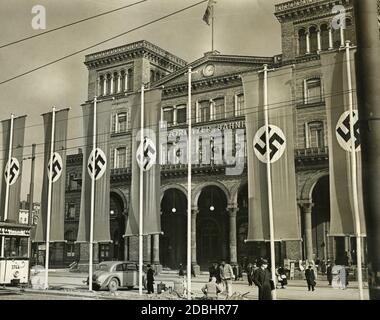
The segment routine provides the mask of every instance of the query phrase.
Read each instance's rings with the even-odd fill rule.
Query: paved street
[[[33,290],[27,289],[26,292],[20,293],[20,290],[16,288],[8,288],[12,291],[0,293],[0,300],[27,300],[31,299],[40,300],[72,300],[117,299],[178,299],[177,296],[168,293],[148,295],[144,293],[143,297],[139,296],[137,288],[133,290],[120,290],[113,294],[107,291],[93,292],[88,292],[87,286],[83,284],[88,274],[78,273],[71,273],[63,271],[49,273],[49,282],[51,290],[47,292],[43,290]],[[277,289],[277,295],[279,300],[358,300],[357,282],[351,282],[346,290],[334,289],[328,286],[327,281],[321,280],[317,280],[316,292],[307,292],[306,281],[300,280],[290,280],[287,289]],[[257,300],[258,293],[256,287],[248,287],[246,280],[242,281],[235,281],[233,285],[233,291],[239,295],[246,294],[245,298],[251,300]],[[203,285],[208,279],[208,275],[200,275],[192,280],[193,296],[196,300],[202,297],[201,289]],[[156,285],[161,282],[165,283],[168,286],[174,287],[174,281],[178,281],[179,277],[175,274],[163,274],[156,277]],[[365,287],[365,299],[368,299],[368,293]],[[219,299],[225,299],[225,295],[221,294]]]

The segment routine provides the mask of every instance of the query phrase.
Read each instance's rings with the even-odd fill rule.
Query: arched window
[[[160,72],[156,72],[156,81],[160,80],[161,76],[160,78]]]
[[[321,49],[324,50],[328,50],[329,48],[329,32],[327,24],[323,24],[320,28],[321,32]]]
[[[348,40],[352,42],[354,39],[354,30],[352,20],[351,18],[346,18],[345,23],[345,40]]]
[[[123,70],[120,72],[121,82],[120,80],[121,84],[121,92],[123,92],[127,89],[125,87],[126,75],[125,70]]]
[[[210,119],[211,114],[210,113],[210,101],[208,100],[204,100],[206,101],[200,101],[199,103],[200,121],[203,122],[209,121]]]
[[[306,148],[324,148],[325,146],[325,140],[324,125],[323,121],[312,121],[305,124],[305,142]]]
[[[103,95],[104,91],[104,77],[102,74],[99,78],[100,83],[99,84],[100,90],[99,95]]]
[[[155,80],[155,74],[154,70],[151,70],[150,73],[150,81],[152,84]]]
[[[187,106],[185,105],[180,105],[176,107],[177,117],[177,124],[182,124],[187,122]]]
[[[163,109],[163,118],[162,120],[167,122],[168,127],[169,126],[173,125],[174,119],[174,111],[173,107],[166,107],[164,108]]]
[[[117,93],[118,91],[118,73],[116,72],[114,72],[113,77],[113,92],[111,92],[111,94],[113,93]]]
[[[128,68],[127,74],[128,80],[127,87],[127,91],[133,91],[133,71],[131,67],[129,70]]]
[[[112,79],[111,78],[111,74],[107,74],[107,78],[105,79],[107,79],[106,84],[107,88],[106,86],[106,92],[107,96],[109,94],[111,94],[111,83]]]
[[[306,33],[304,29],[300,29],[298,33],[299,43],[299,55],[304,55],[306,52]]]
[[[336,48],[340,48],[341,42],[341,38],[340,29],[338,29],[332,28],[333,38],[333,47]]]
[[[310,52],[312,53],[316,53],[318,50],[318,32],[316,27],[315,26],[311,26],[309,30],[310,44]]]

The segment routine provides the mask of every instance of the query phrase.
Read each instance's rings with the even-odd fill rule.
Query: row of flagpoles
[[[246,114],[248,151],[249,201],[249,228],[248,241],[270,240],[271,270],[273,281],[276,281],[275,270],[275,240],[299,240],[298,223],[294,208],[296,208],[295,183],[294,163],[291,156],[283,156],[283,152],[292,152],[293,119],[285,114],[278,116],[269,108],[268,93],[268,72],[272,71],[265,65],[263,70],[258,73],[253,72],[243,76],[243,84],[246,97],[246,105],[262,106],[262,116]],[[109,131],[109,117],[105,116],[98,120],[98,99],[94,96],[91,120],[91,104],[84,107],[84,131],[92,130],[91,143],[87,142],[83,166],[83,176],[84,182],[82,187],[81,214],[78,242],[88,242],[90,246],[89,255],[89,290],[92,290],[93,260],[93,246],[95,242],[110,241],[108,215],[104,211],[109,205],[109,191],[109,174],[107,174],[107,159],[100,147],[108,152],[107,139],[98,142],[97,136]],[[143,85],[139,94],[131,95],[127,103],[133,107],[140,106],[140,119],[137,112],[132,112],[134,119],[135,129],[140,128],[140,147],[133,143],[138,161],[133,161],[132,176],[132,185],[139,180],[138,189],[131,188],[131,200],[130,213],[125,236],[138,235],[139,241],[139,293],[142,294],[143,282],[143,235],[160,233],[159,213],[151,208],[157,207],[157,197],[158,189],[153,188],[153,194],[148,195],[149,190],[143,188],[148,180],[159,186],[159,180],[155,179],[155,168],[144,170],[147,149],[148,135],[143,128],[147,126],[145,113],[148,109],[148,120],[158,125],[160,102],[157,89],[150,89],[148,100],[149,107],[145,108],[147,91]],[[62,204],[64,200],[64,175],[67,122],[68,109],[60,110],[53,108],[52,113],[44,114],[45,132],[45,167],[48,171],[46,188],[46,178],[44,182],[42,200],[42,218],[39,224],[40,230],[39,240],[46,242],[45,277],[45,288],[48,288],[49,254],[50,241],[63,241],[63,221],[52,217],[52,208],[54,208],[54,217],[62,217]],[[187,72],[188,78],[188,162],[187,247],[187,295],[191,299],[191,185],[192,121],[191,108],[192,102],[191,98],[192,72],[190,67]],[[9,133],[7,153],[5,200],[2,206],[5,221],[9,218],[10,188],[15,181],[11,164],[17,160],[12,153],[15,143],[14,139],[15,121],[22,129],[17,133],[16,146],[23,145],[25,117],[16,118],[12,115],[9,123],[3,124]],[[357,147],[352,137],[350,150],[353,207],[355,231],[357,242],[357,261],[360,299],[363,299],[361,260],[361,241],[362,233],[358,194],[357,159]],[[280,73],[272,83],[271,89],[276,90],[275,99],[285,101],[292,75],[291,66],[275,71]],[[355,136],[352,81],[351,77],[350,46],[347,42],[346,51],[346,69],[348,90],[350,126],[349,130],[351,137]],[[263,180],[267,187],[267,198],[259,196],[253,197],[252,193]],[[277,160],[272,159],[271,140],[275,134],[280,152]],[[277,177],[280,173],[289,175],[284,185],[277,186],[273,181],[272,170]],[[261,81],[259,73],[263,74],[263,93],[259,86],[253,86],[249,83],[256,79]],[[110,112],[112,100],[101,100],[101,107]],[[259,157],[260,145],[265,140],[265,145],[260,161],[253,161],[254,153]],[[87,176],[91,178],[90,198],[88,202]],[[285,223],[288,228],[285,233],[278,227]],[[255,210],[264,203],[266,210]],[[16,211],[14,206],[11,217],[14,221]],[[263,127],[265,138],[258,134]],[[0,253],[4,256],[4,240]],[[270,104],[276,105],[272,94]],[[267,175],[260,174],[262,166]],[[153,145],[158,146],[157,141],[150,141]],[[56,141],[64,141],[58,147]],[[146,227],[147,215],[150,227]],[[52,226],[55,236],[51,237]],[[12,203],[18,197],[12,196]],[[135,131],[132,137],[138,137]],[[22,167],[18,164],[18,173]],[[150,208],[148,202],[154,203]],[[132,202],[138,199],[137,205]],[[96,185],[98,180],[102,185]],[[19,186],[15,193],[19,193]]]

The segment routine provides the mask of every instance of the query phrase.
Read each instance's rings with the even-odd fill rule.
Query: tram
[[[30,243],[30,231],[31,227],[27,225],[5,222],[0,222],[0,285],[12,285],[16,286],[22,284],[27,284],[29,279]]]

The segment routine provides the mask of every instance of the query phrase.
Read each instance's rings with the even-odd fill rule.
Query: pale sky
[[[42,183],[43,149],[43,130],[41,113],[50,111],[53,105],[58,108],[71,107],[69,118],[81,116],[81,105],[87,98],[87,68],[83,63],[85,54],[103,50],[140,40],[147,40],[190,62],[199,58],[211,48],[211,28],[201,21],[207,4],[205,3],[178,15],[134,32],[16,80],[0,85],[0,120],[9,118],[11,112],[18,116],[27,114],[24,156],[30,156],[32,143],[37,143],[37,152],[35,190],[35,201],[39,201]],[[197,0],[149,0],[139,5],[11,46],[0,49],[0,82],[41,65],[96,43],[179,9],[198,2]],[[215,11],[215,49],[224,54],[271,56],[281,53],[280,25],[273,14],[275,4],[284,1],[278,0],[217,0]],[[31,12],[33,5],[44,5],[47,13],[47,30],[135,2],[135,0],[0,0],[0,45],[41,32],[33,29],[31,23],[33,16]],[[74,138],[83,136],[81,118],[70,120],[68,133],[70,153],[75,153],[77,148],[83,144],[83,140]],[[30,161],[24,161],[24,169],[21,199],[25,199],[29,190],[30,170]],[[2,135],[0,131],[0,160],[3,157]]]

